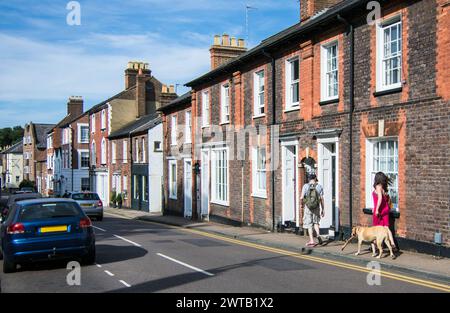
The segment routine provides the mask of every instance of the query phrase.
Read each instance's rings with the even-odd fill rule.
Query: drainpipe
[[[71,191],[74,192],[74,149],[74,130],[71,124],[69,127],[71,131]]]
[[[271,60],[271,64],[272,76],[271,78],[272,82],[272,113],[271,126],[276,125],[276,61],[273,55],[269,54],[264,49],[262,52],[264,56],[265,56]],[[275,169],[272,168],[271,183],[271,194],[272,216],[272,229],[274,233],[276,229],[275,206]],[[271,162],[276,159],[274,154],[275,148],[274,150],[275,140],[273,137],[273,127],[271,130]]]
[[[349,176],[350,177],[349,184],[349,231],[351,231],[353,224],[353,220],[352,216],[353,210],[352,196],[353,192],[353,123],[354,101],[354,29],[353,25],[344,18],[338,14],[337,20],[345,24],[347,28],[347,36],[350,42],[350,50],[349,54],[350,60],[350,78],[349,85],[350,95],[349,99],[350,103],[349,118]]]
[[[131,190],[128,191],[128,198],[130,210],[132,207],[132,203],[134,194],[133,192],[136,187],[135,185],[134,187],[133,165],[133,145],[131,131],[128,135],[129,143],[129,150],[130,158],[129,162],[130,166],[129,180],[131,183]]]

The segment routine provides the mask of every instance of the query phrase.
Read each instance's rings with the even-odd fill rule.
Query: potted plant
[[[110,202],[112,207],[115,208],[116,208],[117,203],[116,202],[116,191],[113,191],[111,194]]]
[[[123,204],[123,197],[121,193],[119,193],[116,198],[116,201],[119,209],[121,209]]]

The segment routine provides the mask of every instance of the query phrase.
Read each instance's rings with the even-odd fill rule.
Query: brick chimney
[[[148,114],[147,110],[146,101],[146,83],[147,81],[150,77],[150,71],[146,69],[142,68],[139,68],[138,73],[136,77],[136,112],[137,116],[135,117],[139,118]]]
[[[82,97],[80,96],[70,96],[67,105],[67,115],[76,116],[78,116],[82,114],[83,112],[83,106],[84,102]]]
[[[160,98],[160,107],[168,104],[174,100],[178,98],[178,96],[175,92],[175,86],[173,85],[168,86],[163,84],[162,87]]]
[[[210,49],[211,57],[211,71],[239,56],[247,51],[247,49],[245,46],[245,41],[242,39],[231,38],[226,33],[222,36],[216,35],[214,38],[214,43]]]
[[[135,61],[129,61],[127,67],[125,71],[125,89],[128,89],[136,85],[138,73],[140,69],[142,69],[145,75],[151,76],[151,71],[150,71],[148,63],[139,62]]]
[[[300,18],[301,22],[307,21],[308,20],[313,16],[319,12],[327,8],[329,8],[343,1],[344,0],[300,0]]]

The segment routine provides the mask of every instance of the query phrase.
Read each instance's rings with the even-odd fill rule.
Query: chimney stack
[[[125,89],[128,89],[136,85],[137,80],[137,76],[140,69],[144,72],[145,75],[151,76],[151,72],[149,68],[149,64],[147,63],[135,61],[129,61],[127,67],[125,71]]]
[[[331,7],[343,1],[344,0],[300,0],[300,21],[303,22],[308,20],[316,14],[323,10]]]
[[[244,39],[237,39],[226,34],[222,36],[216,35],[212,46],[210,49],[211,57],[211,71],[222,65],[229,62],[233,59],[246,52],[247,50]]]
[[[163,84],[161,90],[160,103],[158,109],[162,106],[164,106],[168,104],[177,98],[178,98],[178,96],[175,92],[175,87],[174,85],[170,85],[168,86]]]
[[[67,105],[67,115],[76,116],[78,116],[82,114],[84,109],[83,108],[84,102],[82,97],[80,96],[73,96],[69,97]]]
[[[136,78],[136,96],[137,118],[144,116],[148,114],[147,110],[146,101],[146,83],[150,76],[150,72],[148,69],[148,64],[142,63],[140,63],[140,64]]]

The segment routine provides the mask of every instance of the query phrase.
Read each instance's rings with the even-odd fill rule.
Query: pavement
[[[193,221],[177,216],[166,216],[133,210],[108,208],[106,212],[128,218],[158,223],[190,229],[200,230],[204,232],[241,240],[247,242],[259,244],[275,248],[285,249],[289,251],[310,255],[322,256],[338,260],[351,261],[352,263],[366,265],[368,262],[375,261],[379,262],[384,269],[390,269],[441,281],[450,283],[450,259],[446,258],[439,259],[434,256],[406,251],[402,251],[395,260],[391,259],[386,252],[381,260],[372,257],[370,251],[363,251],[363,255],[355,256],[357,249],[357,243],[350,243],[343,252],[341,249],[344,242],[336,241],[332,241],[313,248],[307,248],[305,247],[309,237],[286,233],[276,233],[252,227],[238,227],[209,222],[201,222]],[[366,248],[370,248],[367,244]]]

